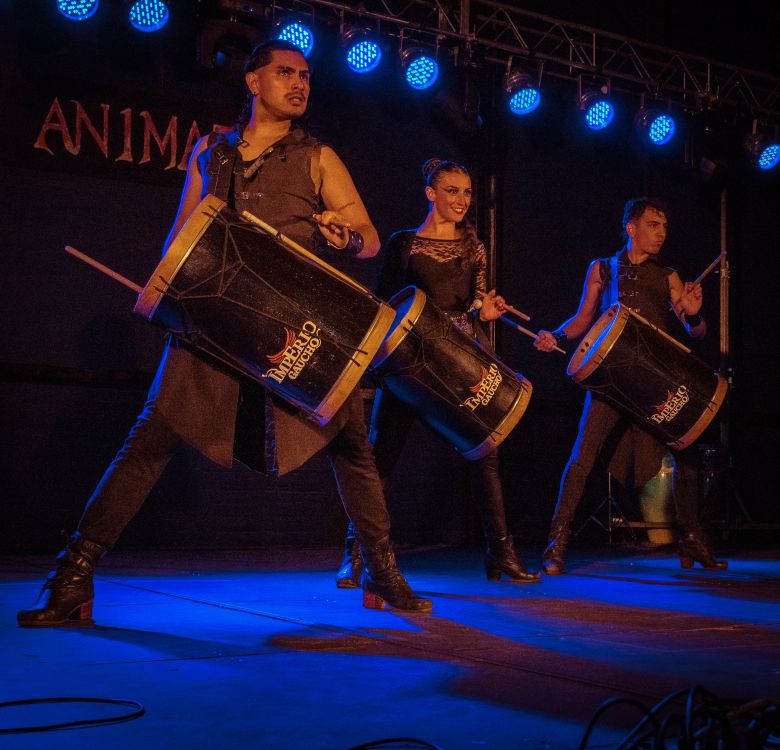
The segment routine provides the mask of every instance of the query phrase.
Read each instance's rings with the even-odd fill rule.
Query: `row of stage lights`
[[[378,69],[382,61],[382,47],[377,37],[367,28],[349,28],[342,33],[341,40],[347,66],[353,73],[361,75],[369,74]],[[512,66],[510,58],[504,78],[504,90],[509,111],[519,117],[529,116],[538,110],[543,100],[539,82],[521,68]],[[414,90],[422,91],[433,87],[439,79],[440,69],[435,56],[422,47],[409,47],[400,53],[400,63],[405,82]],[[607,131],[616,121],[616,108],[609,94],[608,85],[580,92],[578,110],[586,127],[593,131]],[[643,105],[635,117],[635,125],[642,138],[653,147],[663,147],[672,142],[678,129],[674,114],[669,110]],[[164,27],[170,16],[166,0],[128,0],[128,20],[135,28],[144,32],[154,32]],[[780,164],[780,139],[757,133],[755,128],[744,140],[744,149],[761,170],[770,170]],[[280,18],[274,25],[273,36],[298,46],[306,58],[314,48],[315,35],[311,27],[300,18]],[[97,12],[99,0],[56,0],[58,10],[70,20],[85,21]]]
[[[143,32],[155,32],[161,29],[168,23],[170,16],[168,4],[165,0],[131,0],[128,5],[128,21],[137,30]],[[88,20],[98,12],[99,0],[55,0],[57,8],[61,14],[70,20],[79,22]]]

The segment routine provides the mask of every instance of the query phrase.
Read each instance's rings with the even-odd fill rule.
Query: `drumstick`
[[[531,320],[530,316],[529,316],[510,305],[504,302],[504,308],[508,311],[521,318],[527,321]]]
[[[140,294],[143,290],[142,287],[97,261],[69,245],[65,245],[65,251],[97,269],[131,289]]]
[[[529,316],[508,304],[504,303],[504,308],[508,311],[527,321],[531,320],[530,316]],[[478,310],[482,307],[484,295],[483,294],[483,298],[477,297],[472,304],[472,309]]]
[[[726,254],[727,253],[723,252],[694,280],[693,285],[699,284],[719,263]]]
[[[534,332],[515,323],[515,322],[504,316],[502,316],[498,319],[507,325],[512,327],[529,336],[534,339],[538,338],[538,334]],[[555,351],[557,351],[563,354],[568,353],[557,345],[553,347]]]

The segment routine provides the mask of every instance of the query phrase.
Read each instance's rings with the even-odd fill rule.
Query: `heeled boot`
[[[365,567],[362,574],[361,583],[363,590],[363,606],[370,609],[383,609],[386,603],[392,609],[418,613],[428,613],[432,611],[432,602],[415,594],[397,566],[394,552],[389,539],[386,537],[373,546],[361,546],[361,553]]]
[[[23,627],[49,627],[67,623],[84,624],[91,624],[94,592],[92,575],[99,560],[108,549],[84,538],[77,532],[69,540],[64,550],[56,557],[56,568],[48,576],[33,607],[18,612],[17,617],[18,624]]]
[[[489,540],[485,558],[485,568],[487,579],[491,581],[500,581],[502,573],[514,582],[538,582],[542,575],[537,571],[529,571],[524,563],[515,550],[512,536],[508,534],[496,539]]]
[[[694,563],[698,562],[702,568],[712,570],[724,570],[728,568],[728,561],[716,559],[715,555],[710,542],[702,528],[689,527],[681,528],[679,534],[678,551],[681,567],[688,569],[694,567]]]
[[[360,584],[361,577],[363,569],[363,562],[360,553],[360,548],[354,526],[350,521],[345,539],[344,548],[344,555],[339,569],[336,576],[336,583],[338,588],[357,588]]]
[[[566,552],[570,534],[570,528],[568,524],[561,522],[554,522],[551,527],[548,539],[548,544],[543,554],[542,563],[542,567],[545,573],[549,575],[562,575],[565,571]]]

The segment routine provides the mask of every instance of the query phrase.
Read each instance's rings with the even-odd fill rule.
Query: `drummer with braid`
[[[418,228],[394,232],[383,249],[384,261],[377,289],[378,296],[388,299],[408,285],[415,285],[457,326],[489,349],[490,344],[481,324],[500,317],[505,311],[505,300],[493,290],[487,291],[486,266],[486,250],[466,216],[472,201],[472,178],[465,167],[452,161],[429,159],[422,167],[428,210],[426,218]],[[534,582],[540,579],[538,571],[530,571],[515,550],[512,536],[508,530],[496,448],[485,456],[469,463],[473,498],[479,512],[487,544],[484,563],[488,580],[497,581],[503,576],[514,582]],[[370,434],[379,473],[385,485],[397,463],[416,416],[413,410],[385,388],[379,387],[376,392]],[[354,525],[350,522],[345,541],[344,557],[337,575],[337,586],[347,588],[358,585],[362,563],[358,550]]]
[[[269,394],[253,381],[245,381],[216,366],[194,349],[171,337],[142,413],[89,500],[77,528],[60,555],[34,606],[17,614],[21,626],[46,627],[91,618],[94,570],[101,557],[111,548],[142,505],[182,440],[223,466],[230,467],[234,458],[267,474],[280,475],[298,466],[323,447],[332,465],[343,506],[355,524],[365,570],[362,580],[365,606],[379,608],[386,604],[403,611],[430,612],[431,601],[416,596],[397,567],[390,539],[390,524],[381,484],[369,444],[360,393],[357,388],[325,427],[316,426],[297,410]],[[310,87],[309,66],[298,47],[276,39],[256,46],[245,69],[248,107],[233,133],[206,136],[198,142],[191,156],[179,209],[166,243],[167,250],[206,194],[213,194],[238,211],[247,210],[312,251],[320,234],[335,249],[353,257],[369,258],[379,250],[379,239],[346,167],[333,150],[322,145],[292,123],[306,111]]]
[[[630,199],[625,205],[622,223],[625,245],[615,256],[596,260],[590,263],[577,313],[553,331],[540,331],[534,344],[538,350],[551,351],[556,344],[579,338],[587,332],[597,315],[618,302],[632,309],[662,331],[669,333],[674,315],[692,338],[700,339],[706,334],[706,324],[700,313],[702,305],[701,285],[682,281],[677,272],[661,264],[659,254],[668,233],[667,208],[659,198],[639,197]],[[586,394],[577,437],[562,478],[543,561],[543,569],[549,575],[565,573],[566,554],[572,523],[588,477],[602,448],[620,432],[609,469],[620,479],[624,479],[632,467],[635,487],[640,487],[657,473],[669,448],[590,390]],[[698,519],[697,504],[698,491],[695,458],[689,449],[672,452],[675,463],[674,494],[679,536],[679,555],[682,566],[690,567],[697,561],[704,569],[725,569],[728,563],[716,559],[710,542]]]

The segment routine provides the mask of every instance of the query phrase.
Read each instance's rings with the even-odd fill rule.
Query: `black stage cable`
[[[628,705],[645,714],[616,747],[616,750],[638,750],[642,749],[661,750],[668,747],[683,748],[708,747],[731,748],[762,748],[780,732],[780,699],[761,699],[741,704],[737,701],[721,699],[701,686],[697,685],[692,688],[673,692],[650,708],[631,698],[612,698],[601,704],[588,723],[579,746],[579,750],[587,748],[590,735],[603,715],[615,706]],[[675,712],[675,705],[684,702],[682,709]]]
[[[441,746],[427,742],[427,741],[414,738],[401,737],[376,740],[350,747],[348,750],[373,750],[376,748],[423,748],[429,750],[443,750]]]
[[[129,713],[120,716],[91,719],[27,727],[20,727],[0,728],[0,734],[4,735],[11,734],[39,732],[63,729],[70,729],[121,723],[139,718],[145,714],[145,707],[139,702],[134,700],[85,697],[52,697],[0,702],[0,708],[7,708],[28,705],[72,703],[94,703],[125,706],[135,709]]]

